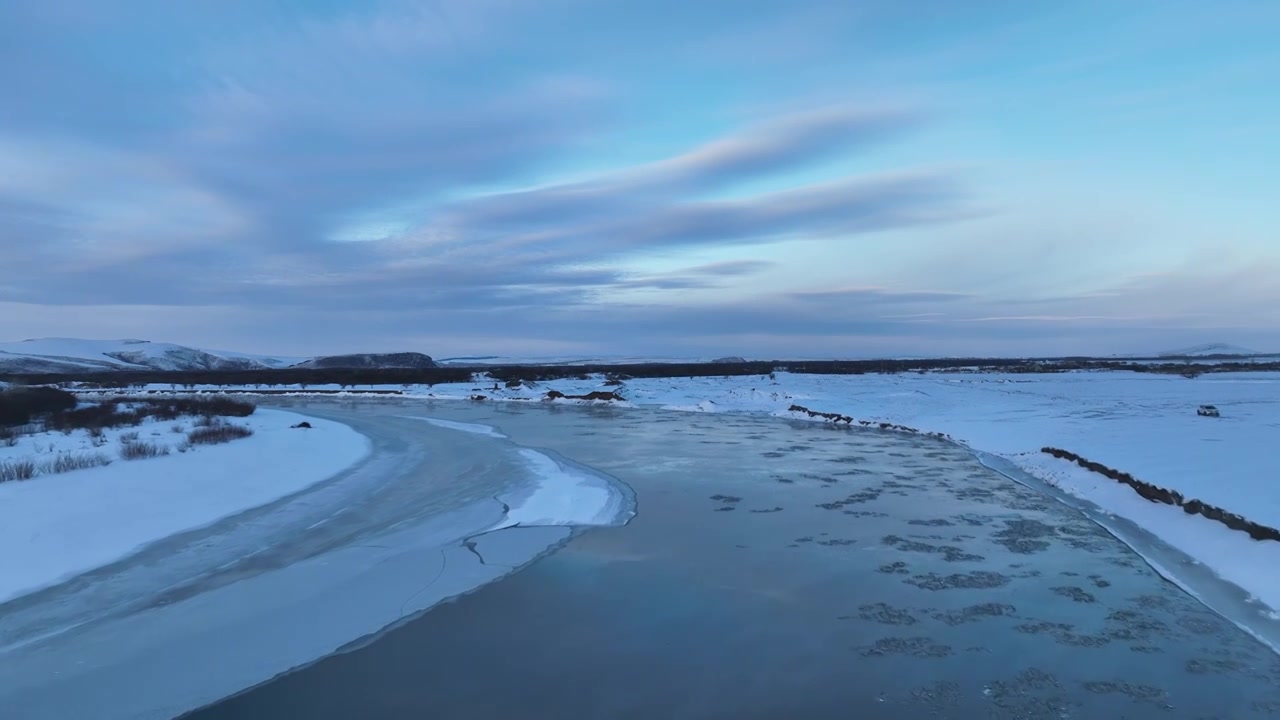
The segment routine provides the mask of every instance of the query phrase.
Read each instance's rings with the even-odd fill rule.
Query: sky
[[[0,341],[39,337],[140,338],[250,352],[296,355],[413,350],[433,355],[851,357],[907,355],[1040,355],[1151,352],[1217,341],[1280,352],[1280,43],[1280,4],[1265,2],[942,0],[361,0],[116,0],[0,0]]]

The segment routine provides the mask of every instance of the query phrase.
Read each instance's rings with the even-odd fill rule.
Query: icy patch
[[[423,421],[438,427],[485,436],[501,439],[505,439],[508,437],[489,425],[458,422],[434,418],[417,416],[401,416],[411,419]]]
[[[626,496],[606,479],[562,463],[542,453],[522,448],[519,453],[538,480],[532,491],[502,496],[498,499],[508,505],[507,519],[494,529],[513,526],[599,525],[615,525],[631,517]]]

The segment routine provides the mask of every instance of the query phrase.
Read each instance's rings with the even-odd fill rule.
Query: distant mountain
[[[1175,350],[1166,351],[1158,353],[1158,357],[1191,357],[1214,356],[1250,356],[1262,354],[1254,350],[1235,345],[1220,343],[1212,343]]]
[[[440,365],[469,367],[478,366],[497,366],[510,365],[533,366],[597,365],[654,364],[671,363],[700,363],[713,362],[709,357],[667,357],[645,356],[596,356],[574,355],[572,356],[467,356],[443,358],[437,361]]]
[[[401,353],[353,354],[317,357],[297,364],[291,367],[313,369],[373,369],[396,368],[418,369],[438,367],[432,358],[422,353],[410,352]]]
[[[286,368],[412,368],[436,367],[430,357],[419,353],[394,353],[324,356],[311,358],[279,357],[197,349],[173,344],[130,339],[120,340],[91,340],[60,338],[47,338],[0,344],[0,372],[17,373],[64,373],[135,370],[183,371],[198,370],[256,370]]]

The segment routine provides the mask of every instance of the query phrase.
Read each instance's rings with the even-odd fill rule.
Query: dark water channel
[[[561,407],[440,403],[412,406],[416,414],[497,426],[516,443],[555,452],[627,482],[636,492],[639,513],[626,527],[592,529],[525,569],[413,620],[359,649],[333,656],[189,716],[201,720],[264,718],[1243,718],[1280,715],[1280,662],[1269,650],[1158,576],[1138,556],[1081,515],[984,468],[966,451],[934,440],[762,418]],[[361,409],[325,403],[302,409],[338,418]]]

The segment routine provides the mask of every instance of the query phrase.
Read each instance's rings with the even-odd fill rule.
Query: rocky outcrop
[[[853,418],[849,416],[837,413],[825,412],[811,410],[803,406],[796,404],[792,404],[788,409],[789,412],[802,413],[812,417],[826,419],[838,423],[852,424]]]
[[[374,353],[322,356],[291,366],[297,369],[415,369],[434,368],[438,365],[427,355],[415,352],[403,352],[399,353]]]
[[[858,424],[866,428],[877,427],[882,430],[923,435],[939,439],[952,440],[949,435],[939,432],[925,432],[913,427],[887,422],[875,422],[868,420],[856,420]],[[815,411],[797,404],[793,404],[788,408],[789,412],[806,414],[810,417],[826,419],[836,423],[844,423],[850,426],[855,420],[851,416],[830,412]]]
[[[608,391],[594,391],[586,394],[578,395],[574,395],[566,394],[556,390],[550,390],[545,394],[544,399],[548,400],[567,399],[572,400],[595,401],[622,402],[626,400],[616,392]]]

